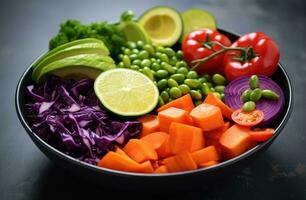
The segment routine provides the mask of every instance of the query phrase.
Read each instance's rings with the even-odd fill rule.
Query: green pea
[[[225,96],[224,93],[221,93],[220,96],[221,96],[221,100],[224,101],[225,100]]]
[[[157,59],[155,58],[150,58],[150,60],[152,63],[156,62]]]
[[[271,90],[267,89],[263,90],[262,91],[262,97],[266,99],[273,100],[277,100],[279,97],[279,95],[275,92]]]
[[[131,63],[130,58],[126,55],[124,55],[122,60],[124,64],[124,66],[128,68],[129,66],[130,68]]]
[[[225,85],[227,81],[224,76],[223,76],[220,74],[214,74],[212,78],[213,82],[217,85]]]
[[[169,59],[168,56],[164,53],[162,53],[158,58],[163,62],[169,63]]]
[[[246,90],[242,93],[242,94],[240,98],[242,101],[242,102],[246,102],[250,100],[250,95],[252,91],[253,90],[248,89]]]
[[[173,87],[169,90],[171,91],[169,92],[171,97],[174,99],[178,98],[182,96],[182,92],[181,91],[178,87]]]
[[[201,84],[201,82],[199,80],[195,79],[186,79],[185,78],[184,83],[190,87],[190,88],[195,89],[199,88]]]
[[[221,100],[221,97],[220,93],[216,92],[213,92],[213,96],[214,95]]]
[[[175,80],[176,82],[180,83],[180,84],[184,82],[185,76],[186,75],[180,74],[174,74],[170,76],[172,77],[171,78]]]
[[[162,46],[156,46],[156,51],[162,53],[164,52],[164,47]]]
[[[165,91],[169,93],[170,92],[170,88],[166,88]]]
[[[178,69],[177,72],[177,73],[182,74],[186,76],[188,73],[188,69],[184,67],[182,67]]]
[[[196,100],[201,100],[202,99],[202,95],[200,91],[196,90],[190,90],[190,94],[193,99]]]
[[[134,60],[138,58],[137,54],[132,53],[134,54],[129,55],[130,60]]]
[[[187,67],[187,63],[184,61],[179,61],[176,63],[176,67],[180,68],[183,67]]]
[[[178,60],[176,56],[172,56],[170,59],[169,63],[174,66],[175,66],[178,61]]]
[[[207,83],[203,83],[201,86],[201,91],[206,97],[210,91],[211,92],[209,87]]]
[[[149,58],[149,53],[145,50],[143,50],[139,52],[138,57],[140,59],[145,59]]]
[[[121,60],[121,62],[119,62],[117,66],[120,68],[124,68],[124,64]]]
[[[151,63],[152,62],[148,59],[145,59],[141,61],[141,67],[150,67]]]
[[[252,75],[249,80],[249,85],[252,90],[253,90],[259,87],[259,80],[257,75]]]
[[[161,60],[157,58],[156,61],[156,63],[160,64],[161,62]]]
[[[159,96],[158,99],[158,106],[160,107],[164,105],[165,104],[161,96]]]
[[[144,67],[143,70],[143,74],[144,74],[148,77],[153,81],[155,80],[154,77],[154,76],[150,68],[148,67]]]
[[[196,79],[198,76],[197,72],[192,70],[193,71],[189,71],[187,75],[187,78],[190,79]]]
[[[224,93],[225,86],[221,85],[216,86],[214,87],[215,91],[220,93]]]
[[[202,100],[194,100],[194,105],[197,106],[201,105],[203,102]]]
[[[132,61],[133,66],[134,65],[136,65],[140,66],[141,64],[141,60],[140,59],[136,59]]]
[[[175,56],[175,54],[174,50],[168,47],[164,49],[163,52],[164,53],[169,57]]]
[[[256,101],[260,100],[260,99],[262,95],[262,93],[261,89],[257,88],[253,90],[250,94],[250,100],[254,102],[258,102]]]
[[[136,42],[136,44],[137,48],[142,49],[144,45],[144,42],[140,40]]]
[[[210,82],[211,80],[211,76],[208,74],[204,74],[202,75],[205,79],[206,77],[207,82]]]
[[[134,70],[139,70],[140,69],[138,65],[134,65],[134,64],[129,67]]]
[[[150,55],[154,55],[155,52],[153,46],[149,44],[145,44],[143,48],[145,50],[148,52],[149,52]]]
[[[183,57],[183,51],[182,50],[178,50],[176,54],[176,55],[179,59],[183,59],[184,55]]]
[[[130,55],[132,53],[130,49],[125,49],[124,52],[125,55]]]
[[[177,87],[181,90],[181,91],[183,95],[187,94],[191,91],[190,90],[189,86],[185,84],[182,84]]]
[[[243,104],[242,109],[243,111],[248,112],[252,111],[256,108],[256,104],[252,101],[248,101]]]
[[[154,62],[153,64],[152,62],[151,69],[153,69],[155,71],[159,70],[161,67],[158,63]]]
[[[127,48],[123,46],[122,45],[121,50],[122,52]]]
[[[165,62],[162,62],[161,65],[162,68],[166,70],[171,74],[174,74],[175,72],[175,71],[172,67],[172,66]]]
[[[166,78],[168,75],[169,74],[168,71],[167,71],[163,69],[159,69],[161,70],[157,70],[155,74],[156,77],[159,78]]]
[[[212,88],[211,86],[210,91],[215,92],[215,88],[213,86]]]
[[[168,100],[168,102],[174,101],[172,100],[174,99],[170,97]]]
[[[166,102],[169,100],[169,93],[166,91],[162,91],[160,95],[165,103]]]
[[[127,42],[127,47],[131,49],[135,49],[136,47],[136,43],[131,41]]]
[[[163,91],[167,86],[168,83],[166,79],[162,79],[157,82],[157,86],[159,90],[159,91]]]
[[[124,55],[123,54],[119,54],[118,57],[121,61],[122,60]]]
[[[168,85],[170,88],[173,87],[178,87],[178,84],[174,79],[170,78],[168,80]]]
[[[157,52],[155,54],[155,58],[159,59],[159,58],[162,54],[163,53]]]
[[[136,49],[132,49],[132,53],[137,54],[139,53],[139,50],[135,48]]]
[[[213,84],[210,82],[205,83],[210,87],[208,88],[213,88]]]
[[[198,80],[202,83],[208,82],[206,81],[208,80],[204,77],[200,77]]]

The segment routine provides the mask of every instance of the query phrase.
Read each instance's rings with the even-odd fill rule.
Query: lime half
[[[159,93],[157,88],[153,82],[146,76],[139,72],[128,69],[117,68],[106,71],[100,74],[96,79],[94,85],[94,89],[95,93],[101,102],[107,109],[116,114],[123,116],[137,116],[145,114],[153,110],[157,104],[158,100]]]

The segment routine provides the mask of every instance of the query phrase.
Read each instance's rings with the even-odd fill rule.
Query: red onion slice
[[[256,108],[264,112],[264,119],[259,126],[267,126],[272,123],[273,123],[276,118],[280,115],[285,103],[284,95],[282,89],[271,79],[267,77],[262,75],[258,75],[259,81],[260,89],[269,89],[275,91],[279,96],[279,100],[267,100],[263,98],[256,103]],[[249,89],[249,80],[250,76],[243,76],[243,77],[236,79],[232,81],[226,86],[224,91],[225,99],[225,103],[234,110],[241,108],[243,104],[242,100],[240,98],[243,92],[247,89]]]

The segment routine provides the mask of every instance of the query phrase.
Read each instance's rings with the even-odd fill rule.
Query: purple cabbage
[[[140,122],[136,121],[129,121],[115,117],[103,108],[99,102],[93,90],[93,81],[88,79],[84,79],[77,81],[65,80],[55,76],[47,76],[41,85],[31,85],[27,86],[27,100],[26,107],[27,117],[32,127],[32,130],[41,138],[51,145],[65,153],[87,163],[96,164],[99,160],[107,151],[112,150],[115,144],[123,145],[131,138],[140,133],[142,126]]]

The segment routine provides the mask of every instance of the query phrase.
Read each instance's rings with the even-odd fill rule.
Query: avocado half
[[[148,10],[139,18],[138,23],[144,28],[147,33],[151,38],[152,42],[157,45],[168,46],[172,46],[178,41],[181,36],[183,32],[183,22],[180,13],[174,9],[166,6],[158,6],[160,7],[155,7]]]

